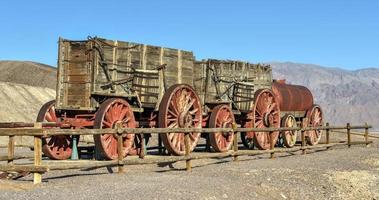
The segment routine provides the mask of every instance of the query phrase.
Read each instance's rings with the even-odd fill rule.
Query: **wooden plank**
[[[238,154],[237,156],[238,150],[238,137],[239,133],[235,132],[232,134],[234,134],[233,143],[233,152],[234,156],[233,157],[233,161],[238,161]],[[235,130],[237,128],[237,124],[235,123],[232,124],[232,125]]]
[[[185,136],[184,141],[185,139],[185,156],[188,157],[190,156],[191,148],[190,142],[190,138],[189,133],[186,133]],[[186,169],[187,171],[191,171],[192,167],[191,159],[187,159],[186,162]]]
[[[31,159],[35,157],[33,156],[24,155],[22,156],[13,156],[13,160],[26,159]],[[7,161],[9,160],[9,156],[8,155],[6,156],[0,156],[0,161]]]
[[[35,167],[39,167],[41,165],[42,159],[42,137],[38,136],[35,136],[34,139],[34,165]],[[36,184],[40,184],[42,181],[42,174],[37,172],[34,173],[33,183]],[[42,128],[42,124],[40,123],[36,123],[34,127],[37,128]]]
[[[49,171],[48,167],[47,166],[43,166],[25,165],[0,165],[0,171],[7,172],[24,172],[41,173],[39,174]]]
[[[8,164],[13,164],[15,151],[15,136],[9,136],[8,149]]]
[[[151,133],[155,134],[162,133],[186,133],[197,132],[201,133],[220,132],[230,132],[234,131],[239,132],[250,132],[248,131],[263,132],[281,131],[292,130],[304,131],[313,130],[327,130],[325,129],[336,130],[347,129],[347,126],[330,126],[328,127],[322,126],[318,127],[308,127],[302,128],[298,127],[290,128],[292,127],[270,128],[235,128],[237,129],[229,128],[123,128],[119,130],[126,134],[138,134],[145,133],[143,134]],[[13,135],[18,136],[36,136],[59,135],[86,135],[107,134],[105,133],[113,134],[117,134],[117,129],[79,129],[75,130],[71,129],[51,129],[29,128],[0,128],[0,136],[9,136]],[[366,126],[350,126],[350,129],[362,129],[366,128]]]
[[[351,136],[350,127],[350,123],[347,123],[347,137],[348,145],[349,149],[351,145]]]

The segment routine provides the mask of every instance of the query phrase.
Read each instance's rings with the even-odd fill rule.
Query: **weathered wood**
[[[366,141],[368,142],[364,141],[353,141],[349,143],[351,144],[349,145],[355,145],[366,144],[370,144],[374,142],[372,141]]]
[[[348,145],[349,149],[351,145],[351,136],[350,127],[350,123],[347,123],[347,137]]]
[[[146,153],[146,148],[145,139],[145,135],[141,134],[143,135],[140,135],[141,139],[141,144],[140,148],[141,148],[139,156],[139,158],[143,159],[145,157]]]
[[[0,128],[18,128],[29,127],[33,127],[34,125],[34,123],[17,122],[1,122],[0,124]],[[60,124],[49,122],[44,122],[43,124],[42,122],[42,127],[54,127]]]
[[[41,174],[46,172],[50,170],[48,168],[47,166],[43,166],[25,165],[18,165],[15,164],[11,165],[0,165],[0,171],[7,172],[26,172],[37,173]]]
[[[233,151],[234,155],[233,157],[233,161],[238,161],[238,155],[236,154],[238,151],[238,137],[239,133],[237,132],[233,132],[234,135],[233,140]],[[238,128],[237,127],[237,124],[235,123],[232,124],[233,128],[234,129]]]
[[[330,142],[330,129],[326,129],[326,144],[329,144]],[[329,123],[327,121],[326,126],[327,127],[329,127]]]
[[[15,151],[15,136],[9,136],[8,147],[8,164],[13,164]]]
[[[37,136],[41,136],[43,135],[42,130],[41,128],[0,128],[0,136],[32,136],[36,135]]]
[[[327,130],[325,129],[336,130],[347,129],[347,126],[331,126],[327,127],[323,126],[321,127],[307,127],[303,128],[295,127],[269,128],[235,128],[237,129],[229,128],[123,128],[119,130],[115,129],[55,129],[21,128],[0,128],[0,136],[41,136],[66,135],[85,135],[108,134],[115,134],[120,131],[124,134],[142,134],[177,133],[186,133],[197,132],[201,133],[222,132],[247,132],[251,131],[258,132],[270,132],[274,131],[297,130],[303,131],[314,130]],[[367,126],[349,126],[350,130],[355,129],[363,129]],[[368,136],[371,137],[377,137],[375,136]],[[368,128],[372,128],[369,125]]]
[[[362,133],[350,131],[351,136],[352,135],[361,136],[365,136],[365,133]],[[369,138],[378,138],[379,140],[379,135],[375,135],[369,134],[366,136]],[[332,132],[336,133],[340,133],[347,134],[347,132],[339,130],[333,130]]]
[[[369,130],[368,127],[367,129],[368,125],[366,121],[365,126],[366,126],[364,136],[366,144],[366,148],[369,144],[368,143]]]
[[[193,69],[194,57],[192,52],[175,49],[154,46],[129,42],[108,40],[99,38],[90,38],[89,40],[79,41],[73,41],[60,39],[59,43],[57,101],[57,108],[76,107],[81,110],[87,109],[94,110],[99,104],[98,100],[90,98],[93,92],[98,93],[113,93],[122,96],[127,96],[131,89],[137,92],[140,98],[143,107],[151,107],[151,104],[158,104],[161,99],[156,97],[161,95],[164,91],[162,82],[166,82],[168,86],[178,83],[185,83],[193,86]],[[166,65],[166,73],[163,79],[159,73],[149,74],[139,72],[144,71],[152,71],[164,64]],[[124,82],[120,80],[132,80]]]
[[[270,88],[272,80],[271,67],[267,65],[253,64],[239,61],[225,60],[216,60],[210,59],[195,62],[194,77],[194,83],[195,89],[205,104],[220,100],[233,100],[235,104],[234,105],[240,110],[245,111],[250,109],[253,103],[253,97],[256,90],[263,88]]]
[[[123,159],[123,139],[121,134],[120,133],[117,137],[117,143],[118,159],[118,173],[124,173],[124,165],[122,161]]]
[[[306,154],[306,150],[305,152],[306,149],[304,148],[306,144],[305,137],[305,132],[303,129],[301,132],[301,146],[303,147],[302,150],[302,154]]]
[[[42,159],[42,137],[38,136],[35,136],[34,139],[34,166],[37,167],[41,165]],[[34,184],[38,184],[42,182],[42,174],[35,171],[33,180]],[[34,127],[37,128],[42,128],[42,124],[40,123],[35,123]]]
[[[186,133],[185,136],[184,141],[185,139],[185,155],[186,157],[190,157],[190,153],[191,149],[190,144],[190,138],[189,133]],[[191,171],[192,166],[191,159],[187,159],[186,162],[186,169],[187,171]]]
[[[33,156],[26,156],[28,155],[19,156],[15,155],[14,157],[13,155],[13,162],[14,160],[25,159],[31,159],[35,157]],[[8,155],[6,156],[0,156],[0,161],[7,161],[9,160],[9,156]]]
[[[111,167],[118,166],[119,161],[117,160],[104,161],[86,160],[87,161],[79,160],[75,161],[67,160],[66,162],[64,161],[47,161],[43,163],[48,166],[49,166],[49,170],[62,170],[79,169],[90,168],[94,168]]]

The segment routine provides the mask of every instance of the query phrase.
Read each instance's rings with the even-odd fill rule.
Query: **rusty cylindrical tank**
[[[305,111],[309,109],[313,106],[313,97],[311,91],[307,88],[303,86],[286,84],[284,80],[275,80],[272,85],[272,88],[273,92],[277,99],[281,111]]]

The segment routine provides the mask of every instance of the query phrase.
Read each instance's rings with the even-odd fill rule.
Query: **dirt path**
[[[379,153],[377,143],[369,147],[355,146],[349,149],[345,147],[326,151],[321,151],[305,155],[281,154],[275,159],[270,159],[266,156],[254,157],[244,156],[237,162],[227,162],[231,159],[212,159],[193,161],[194,168],[192,172],[183,171],[185,162],[174,163],[172,166],[164,165],[127,166],[126,174],[109,174],[106,169],[88,170],[53,171],[44,175],[44,181],[39,187],[31,184],[32,176],[30,175],[18,181],[0,181],[0,199],[35,199],[39,198],[50,199],[173,199],[379,199]]]

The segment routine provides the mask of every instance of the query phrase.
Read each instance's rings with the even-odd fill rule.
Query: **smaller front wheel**
[[[298,131],[294,130],[291,130],[287,131],[283,131],[281,132],[281,136],[283,139],[283,143],[286,147],[291,148],[296,144],[297,135]],[[294,116],[290,114],[286,114],[282,119],[281,125],[282,127],[291,128],[295,128],[297,127],[297,123],[295,118]]]
[[[42,143],[43,145],[42,150],[45,155],[51,159],[58,160],[65,160],[70,158],[71,157],[72,149],[72,136],[70,135],[55,135],[57,136],[53,136],[47,137],[42,139]],[[38,114],[36,122],[55,122],[57,123],[61,121],[61,117],[59,113],[55,110],[55,99],[44,104],[41,108]]]
[[[234,115],[232,111],[229,106],[225,105],[217,105],[212,111],[209,122],[209,127],[212,128],[231,128],[233,123],[235,123],[235,120]],[[224,152],[229,150],[233,142],[234,135],[233,132],[213,132],[209,134],[210,143],[211,145],[216,152]]]
[[[136,123],[132,109],[128,102],[122,99],[117,98],[113,98],[107,100],[100,105],[100,107],[95,116],[94,128],[100,129],[115,128],[117,124],[121,124],[122,127],[127,128],[136,128]],[[124,158],[133,146],[135,134],[125,134],[122,136],[123,140],[123,152],[118,152],[117,145],[117,135],[111,134],[103,134],[101,135],[95,135],[94,138],[96,147],[106,159],[117,159],[119,153],[123,153],[122,154]]]
[[[321,107],[318,105],[314,105],[311,109],[307,111],[306,118],[307,116],[308,122],[307,127],[315,127],[322,126],[323,124],[323,115]],[[322,131],[320,130],[309,130],[311,131],[306,131],[305,135],[306,137],[307,144],[311,145],[315,145],[319,143],[320,140],[322,135]]]

